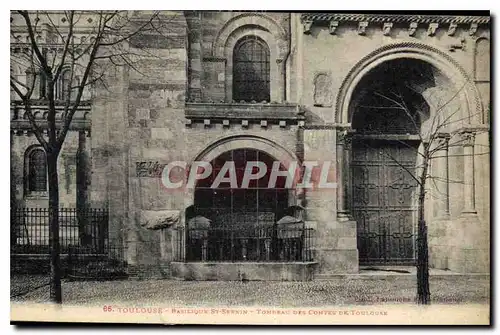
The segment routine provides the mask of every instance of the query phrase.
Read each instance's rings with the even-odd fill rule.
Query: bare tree
[[[420,147],[409,145],[406,141],[395,140],[414,151],[417,157],[417,163],[414,169],[410,168],[387,150],[382,153],[398,166],[407,172],[417,185],[416,193],[417,213],[417,299],[417,304],[430,304],[429,271],[428,227],[425,216],[426,210],[426,195],[430,193],[435,197],[448,196],[441,193],[435,186],[436,182],[457,183],[462,181],[455,181],[450,179],[447,173],[445,178],[434,176],[430,170],[431,162],[441,156],[444,149],[461,146],[464,144],[464,139],[456,129],[460,129],[462,125],[467,125],[471,118],[476,118],[476,114],[462,117],[460,107],[454,106],[465,87],[467,81],[455,91],[442,97],[434,97],[436,104],[426,112],[411,105],[412,102],[408,92],[412,93],[421,94],[423,90],[416,90],[407,80],[415,78],[406,78],[402,85],[395,85],[383,91],[373,90],[363,92],[379,98],[380,105],[361,105],[357,107],[373,110],[397,110],[407,118],[409,126],[407,130],[417,138],[420,143]],[[451,158],[454,155],[446,155]],[[423,77],[427,75],[420,73]]]
[[[21,51],[11,55],[11,64],[26,70],[29,74],[27,80],[22,80],[11,71],[10,86],[24,108],[33,133],[45,151],[48,172],[50,265],[51,272],[50,301],[57,303],[62,303],[61,284],[59,225],[59,180],[57,168],[58,158],[76,112],[96,83],[106,87],[105,75],[111,66],[124,66],[139,71],[136,65],[139,60],[154,55],[145,47],[139,46],[141,34],[162,33],[165,23],[159,12],[153,12],[146,18],[134,19],[130,11],[66,11],[56,12],[19,10],[11,14],[21,18],[22,25],[15,27],[11,26],[12,43],[19,47]],[[48,114],[45,122],[35,119],[32,107],[42,99],[48,106]],[[26,39],[20,41],[19,29],[28,34]],[[61,116],[55,114],[62,108]]]

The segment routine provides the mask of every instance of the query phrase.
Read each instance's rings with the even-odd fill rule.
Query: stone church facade
[[[440,150],[428,169],[432,177],[427,186],[425,217],[428,224],[430,267],[462,273],[489,273],[490,197],[489,113],[490,109],[490,18],[486,16],[460,16],[252,12],[200,12],[161,12],[170,24],[162,33],[139,36],[136,42],[154,52],[155,57],[137,62],[140,73],[124,66],[108,72],[107,89],[97,87],[76,115],[73,128],[62,151],[59,164],[61,203],[66,207],[83,206],[107,209],[109,242],[121,246],[130,272],[158,274],[179,278],[236,280],[240,279],[299,280],[358,273],[361,265],[414,265],[416,254],[416,203],[417,185],[409,173],[419,166],[422,143],[433,137]],[[162,167],[174,161],[222,162],[238,160],[335,161],[337,187],[334,191],[277,189],[264,191],[202,188],[174,190],[165,189],[160,180]],[[40,173],[36,166],[38,148],[20,108],[13,99],[11,111],[12,182],[15,201],[24,207],[47,207],[47,201]],[[418,126],[380,102],[397,97],[418,115]],[[264,229],[275,227],[286,216],[300,229],[281,237]],[[431,122],[444,107],[448,111],[439,130],[432,134]],[[254,229],[246,235],[234,227],[245,226]],[[137,20],[148,14],[139,12],[134,15]]]

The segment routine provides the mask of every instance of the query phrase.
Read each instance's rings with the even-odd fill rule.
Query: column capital
[[[475,132],[471,130],[465,130],[459,133],[461,140],[463,146],[472,146],[474,145],[475,137]]]
[[[350,145],[352,141],[352,136],[354,135],[355,131],[343,128],[337,130],[337,144],[340,145]]]
[[[437,133],[435,139],[435,147],[438,148],[440,149],[438,150],[447,150],[448,148],[448,144],[451,137],[452,136],[448,133]]]
[[[449,133],[443,132],[438,133],[436,134],[436,138],[442,138],[449,139],[451,138],[451,134]]]

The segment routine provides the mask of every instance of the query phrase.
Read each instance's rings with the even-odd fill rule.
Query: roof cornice
[[[490,16],[464,16],[442,15],[416,15],[394,14],[366,14],[344,13],[306,13],[301,15],[301,21],[304,22],[326,23],[331,21],[348,22],[392,22],[396,23],[401,22],[432,23],[444,23],[467,24],[490,24]]]

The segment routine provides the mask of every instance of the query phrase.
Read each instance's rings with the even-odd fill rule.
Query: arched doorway
[[[432,107],[429,102],[436,101],[438,97],[430,98],[429,94],[443,79],[437,71],[428,63],[415,59],[395,59],[378,65],[364,76],[355,88],[350,108],[351,114],[352,126],[356,133],[353,139],[351,164],[352,178],[352,199],[351,208],[353,216],[357,223],[357,237],[360,265],[381,264],[406,265],[413,264],[415,259],[416,221],[416,197],[417,183],[415,178],[421,140],[426,136],[425,132]]]
[[[275,185],[270,188],[269,181],[273,165],[277,160],[266,152],[250,148],[238,148],[224,152],[211,161],[212,175],[197,182],[194,194],[194,204],[187,224],[186,261],[223,261],[298,261],[302,259],[303,251],[304,226],[300,219],[295,222],[288,221],[285,228],[282,224],[285,217],[296,218],[298,214],[294,204],[295,190],[286,187],[286,176],[277,177]],[[243,177],[247,168],[247,162],[263,162],[268,170],[264,176],[256,180],[250,180],[248,187],[242,187]],[[229,172],[222,174],[227,179],[219,183],[214,183],[227,161],[234,163],[237,188],[229,180]],[[278,170],[286,172],[286,167],[281,163]]]

